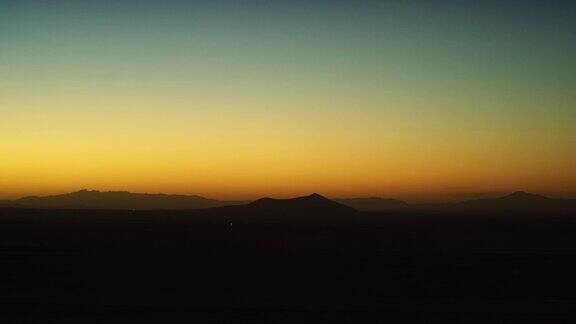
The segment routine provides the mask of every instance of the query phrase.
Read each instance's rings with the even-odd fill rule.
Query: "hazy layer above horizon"
[[[389,2],[355,1],[228,2],[224,1],[52,1],[46,2],[0,1],[0,137],[0,198],[59,193],[85,187],[113,190],[194,194],[221,199],[247,199],[265,196],[292,196],[319,191],[332,197],[379,196],[422,201],[523,190],[558,196],[576,196],[576,118],[574,82],[576,77],[576,7],[563,1],[509,1],[504,4],[493,1]]]

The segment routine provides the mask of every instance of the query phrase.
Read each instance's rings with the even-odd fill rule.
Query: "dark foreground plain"
[[[1,323],[201,323],[252,323],[337,322],[360,323],[388,322],[453,323],[570,323],[576,316],[576,220],[568,210],[528,215],[510,213],[408,212],[404,213],[358,212],[334,206],[285,210],[264,199],[250,206],[184,211],[143,211],[0,209]]]

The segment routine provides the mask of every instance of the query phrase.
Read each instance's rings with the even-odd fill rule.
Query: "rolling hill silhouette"
[[[242,206],[243,213],[262,214],[270,214],[272,210],[276,211],[284,215],[304,213],[315,213],[339,215],[353,210],[364,211],[416,211],[433,210],[438,211],[447,210],[484,211],[482,210],[525,211],[536,212],[549,209],[576,209],[576,199],[557,199],[520,191],[501,197],[470,200],[454,203],[420,204],[410,204],[400,200],[375,197],[363,198],[342,198],[331,200],[317,194],[289,199],[282,199],[262,198],[252,202],[248,201],[227,201],[211,199],[195,195],[183,195],[132,193],[124,191],[111,191],[105,192],[94,190],[82,190],[71,193],[41,197],[31,196],[13,200],[0,200],[0,207],[34,208],[51,209],[130,209],[145,210],[162,209],[169,210],[204,209],[228,206]]]
[[[286,199],[261,198],[247,205],[249,208],[265,210],[280,211],[287,214],[306,213],[318,212],[338,214],[345,214],[355,212],[355,209],[324,197],[316,193],[314,193],[308,196]]]
[[[539,209],[560,208],[576,208],[576,200],[570,199],[559,199],[551,198],[540,195],[529,193],[522,191],[518,191],[505,196],[497,198],[489,198],[470,200],[456,204],[461,207],[476,209],[490,209],[513,210],[530,210],[534,211]]]
[[[64,194],[40,197],[34,196],[26,197],[12,201],[10,204],[15,207],[38,208],[87,209],[195,209],[216,207],[230,204],[239,203],[230,201],[226,202],[210,199],[199,196],[156,194],[150,194],[132,193],[124,191],[114,191],[102,192],[95,190],[80,190],[80,191]]]
[[[351,207],[344,205],[316,193],[306,196],[288,199],[284,199],[262,198],[244,205],[236,205],[204,210],[209,214],[216,216],[226,214],[230,219],[239,220],[246,222],[258,221],[271,222],[307,222],[312,221],[331,222],[345,219],[348,220],[357,215],[358,211]]]

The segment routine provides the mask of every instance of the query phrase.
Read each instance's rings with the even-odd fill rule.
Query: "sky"
[[[415,201],[449,200],[458,197],[523,190],[558,197],[576,197],[576,6],[564,1],[289,1],[0,1],[0,198],[61,193],[80,189],[125,190],[136,192],[196,194],[219,199],[244,199],[264,196],[285,197],[318,192],[331,197],[383,196]]]

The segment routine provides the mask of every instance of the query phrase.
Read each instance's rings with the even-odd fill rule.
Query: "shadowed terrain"
[[[536,320],[547,323],[570,320],[576,301],[575,265],[573,260],[576,255],[576,222],[571,213],[559,211],[537,214],[503,212],[451,211],[361,212],[315,194],[305,197],[281,200],[266,198],[244,205],[195,210],[97,210],[0,208],[0,241],[2,318],[29,323],[112,323],[199,320],[203,322],[255,322],[284,323],[304,320],[357,323],[373,319],[434,323],[462,322],[469,323],[494,323]]]
[[[163,209],[167,210],[190,209],[202,209],[225,206],[250,204],[250,201],[230,201],[210,199],[195,195],[144,194],[121,191],[115,191],[103,192],[95,190],[81,190],[79,191],[65,194],[39,197],[35,196],[24,197],[16,200],[0,200],[0,206],[26,208],[73,209],[127,209],[146,210]],[[420,204],[411,204],[395,199],[375,197],[363,198],[345,198],[333,199],[332,204],[337,203],[348,206],[360,211],[418,211],[441,210],[447,211],[462,210],[468,211],[479,210],[494,210],[519,211],[530,213],[555,209],[559,210],[576,209],[576,199],[556,199],[534,194],[519,191],[501,197],[470,200],[454,203]],[[269,206],[275,208],[284,205],[298,207],[300,198],[282,200],[269,198],[261,198],[250,205]],[[319,195],[313,194],[313,200],[319,202]]]

